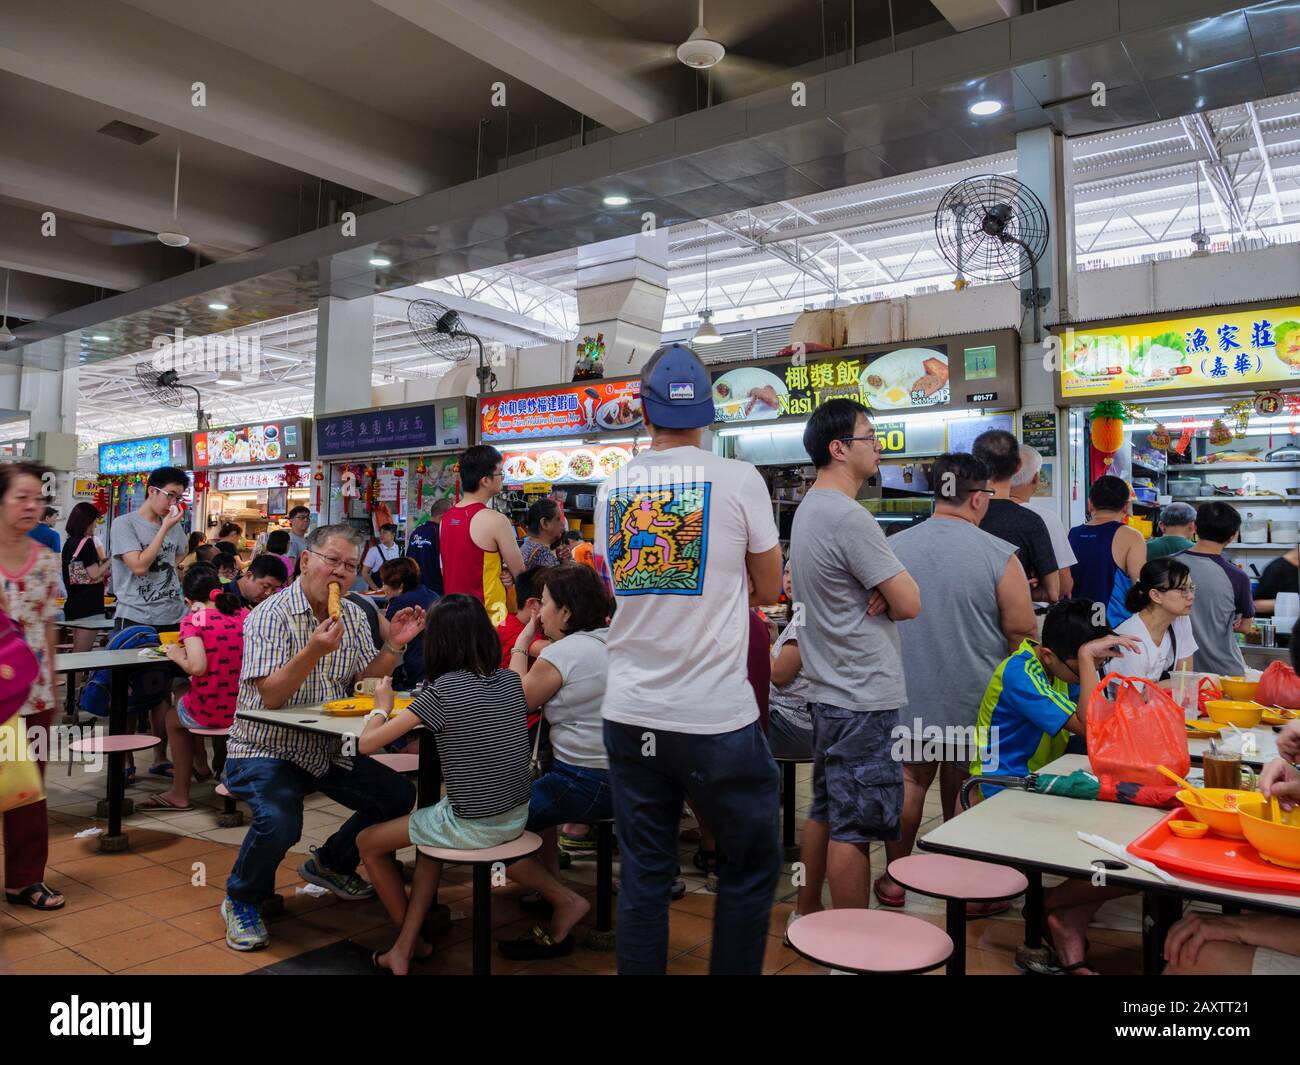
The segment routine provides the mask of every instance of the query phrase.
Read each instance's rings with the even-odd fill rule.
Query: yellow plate
[[[1203,719],[1199,719],[1194,721],[1187,721],[1186,726],[1189,733],[1200,735],[1217,735],[1226,727],[1222,724]]]
[[[1293,716],[1287,716],[1277,711],[1269,709],[1265,709],[1261,719],[1262,723],[1271,726],[1279,726],[1284,725],[1291,721],[1297,719]]]
[[[324,704],[324,711],[336,716],[358,716],[368,713],[375,708],[374,697],[366,695],[359,695],[351,698],[337,700]],[[412,697],[406,696],[395,696],[395,710],[404,709],[412,703]]]

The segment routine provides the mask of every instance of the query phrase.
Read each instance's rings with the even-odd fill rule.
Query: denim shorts
[[[177,715],[181,725],[188,730],[209,727],[201,724],[192,718],[188,711],[185,700],[183,696],[176,704]]]
[[[587,823],[613,818],[612,796],[608,771],[571,765],[556,758],[548,772],[533,782],[529,805],[528,830],[536,831],[570,822]]]
[[[898,711],[856,711],[816,702],[811,704],[813,723],[813,802],[808,818],[830,825],[830,838],[836,842],[867,843],[899,840],[903,793],[903,764],[892,757],[893,731],[898,722]]]

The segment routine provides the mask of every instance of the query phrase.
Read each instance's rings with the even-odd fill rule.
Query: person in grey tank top
[[[931,518],[890,538],[891,549],[917,582],[927,608],[917,617],[898,623],[904,673],[907,678],[909,704],[895,731],[894,756],[904,763],[904,800],[899,841],[885,843],[888,862],[912,853],[928,790],[938,772],[945,821],[954,815],[958,792],[976,745],[974,735],[981,698],[990,677],[1007,654],[1035,635],[1036,625],[1027,577],[1012,544],[979,530],[989,499],[987,467],[970,453],[948,453],[936,459],[931,475],[936,507]],[[878,901],[885,906],[903,906],[904,892],[885,872],[873,885]]]

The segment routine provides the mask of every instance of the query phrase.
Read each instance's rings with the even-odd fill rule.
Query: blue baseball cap
[[[715,420],[711,375],[690,347],[680,343],[673,343],[659,348],[642,370],[641,403],[648,421],[658,427],[669,429],[692,429],[705,427]]]

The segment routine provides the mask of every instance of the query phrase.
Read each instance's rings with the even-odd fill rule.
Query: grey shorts
[[[809,818],[829,825],[831,839],[837,842],[867,843],[899,840],[904,790],[902,763],[892,758],[893,730],[898,722],[898,710],[862,712],[815,702],[811,704],[813,723],[813,800]]]

